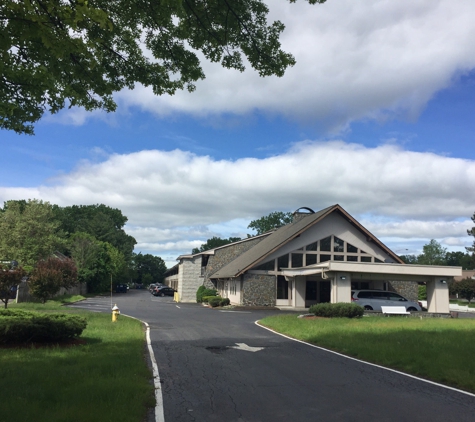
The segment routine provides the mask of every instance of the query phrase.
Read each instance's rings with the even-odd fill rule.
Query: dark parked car
[[[116,284],[115,291],[117,293],[127,293],[128,289],[128,286],[125,284],[118,284],[117,286]]]
[[[161,287],[158,287],[151,293],[155,296],[174,296],[175,291],[176,292],[173,288],[165,286]]]

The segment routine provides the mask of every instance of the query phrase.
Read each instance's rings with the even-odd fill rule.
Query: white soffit
[[[442,277],[453,277],[462,275],[462,267],[437,266],[382,263],[340,262],[342,261],[328,261],[323,263],[317,264],[311,266],[291,269],[282,269],[282,275],[289,277],[312,275],[313,274],[320,274],[323,272],[337,272],[360,273],[385,274],[400,275]]]

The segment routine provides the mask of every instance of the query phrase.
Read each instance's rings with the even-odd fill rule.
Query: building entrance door
[[[305,303],[305,307],[307,308],[314,304],[318,303],[318,282],[316,281],[311,281],[307,280],[306,283]]]
[[[319,284],[319,303],[329,303],[331,300],[331,286],[330,281],[321,281]]]

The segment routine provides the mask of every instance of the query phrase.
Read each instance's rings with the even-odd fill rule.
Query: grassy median
[[[117,323],[111,323],[111,315],[59,308],[58,302],[49,302],[45,305],[33,304],[16,305],[11,308],[33,309],[80,314],[87,319],[88,325],[80,338],[85,343],[68,347],[53,346],[37,348],[0,348],[0,387],[2,402],[0,421],[21,421],[50,422],[61,421],[80,422],[89,421],[140,422],[144,420],[147,409],[154,405],[154,391],[150,381],[150,373],[144,358],[144,332],[141,322],[130,318],[121,317]]]
[[[316,319],[298,318],[294,315],[280,315],[266,318],[260,321],[261,324],[283,334],[354,357],[475,393],[475,320],[457,319],[386,317],[370,317],[354,319],[337,318],[333,319],[320,318]]]

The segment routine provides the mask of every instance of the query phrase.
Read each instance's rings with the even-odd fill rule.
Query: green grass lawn
[[[0,421],[11,422],[19,421],[52,422],[58,421],[79,422],[90,421],[143,422],[147,409],[154,406],[154,389],[150,382],[151,374],[144,358],[144,332],[141,322],[122,316],[117,323],[111,323],[111,315],[72,310],[60,307],[60,301],[51,301],[44,304],[23,304],[10,306],[8,308],[62,312],[79,314],[87,319],[88,325],[81,337],[87,344],[64,348],[53,346],[47,348],[5,349],[0,348],[0,380],[1,402]]]
[[[266,318],[260,321],[262,325],[289,336],[354,357],[468,391],[475,392],[475,320],[457,319],[386,317],[378,317],[351,319],[338,318],[332,319],[312,319],[298,318],[294,315],[280,315]]]

